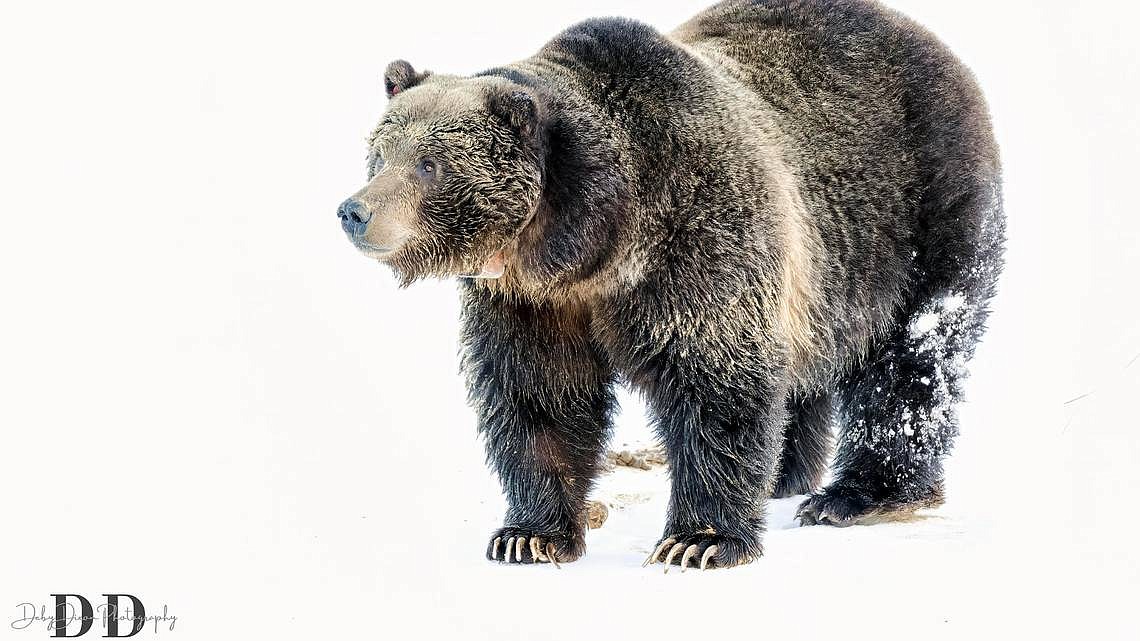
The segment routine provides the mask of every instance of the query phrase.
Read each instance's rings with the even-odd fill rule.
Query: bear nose
[[[358,236],[362,235],[371,217],[371,213],[363,203],[354,198],[349,198],[339,206],[337,213],[344,231],[354,236]]]

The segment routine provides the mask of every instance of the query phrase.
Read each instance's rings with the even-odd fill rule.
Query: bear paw
[[[494,533],[489,542],[486,555],[489,560],[507,563],[551,563],[559,568],[559,562],[571,562],[580,557],[582,552],[581,545],[565,535],[554,535],[536,534],[523,528],[511,527],[504,527]]]
[[[943,503],[942,488],[938,486],[920,494],[919,498],[896,500],[875,500],[865,492],[857,488],[846,486],[832,486],[810,497],[799,506],[795,516],[801,526],[828,525],[843,527],[854,525],[867,525],[891,521],[902,521],[914,519],[916,510],[935,507]]]
[[[803,502],[797,510],[795,517],[799,521],[801,526],[820,525],[830,525],[845,527],[858,523],[873,510],[873,503],[867,496],[851,488],[831,487],[821,492],[813,495]]]
[[[744,541],[715,533],[714,529],[710,528],[698,533],[670,535],[659,541],[653,552],[643,563],[643,567],[659,562],[663,562],[665,573],[673,565],[680,565],[682,573],[690,566],[702,569],[725,568],[749,563],[762,554],[757,543],[750,546]]]

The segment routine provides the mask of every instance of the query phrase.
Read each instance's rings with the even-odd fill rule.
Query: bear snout
[[[363,236],[371,217],[371,213],[366,205],[355,198],[349,198],[340,205],[337,212],[342,228],[354,241]]]
[[[373,258],[384,259],[397,251],[411,235],[410,230],[398,220],[396,216],[382,208],[369,203],[367,198],[362,198],[357,194],[343,202],[338,208],[337,213],[342,227],[349,239],[358,250]]]

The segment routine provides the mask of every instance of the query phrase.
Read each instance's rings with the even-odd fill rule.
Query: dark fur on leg
[[[531,550],[530,538],[553,544],[555,561],[574,561],[584,552],[585,500],[599,471],[615,405],[612,372],[592,346],[587,336],[588,318],[581,310],[550,310],[507,298],[470,284],[465,287],[463,368],[467,376],[470,400],[479,417],[479,428],[486,442],[488,460],[500,478],[508,505],[503,528],[492,534],[487,550],[487,557],[512,562],[532,562],[542,559]],[[506,542],[518,542],[513,555],[504,555]],[[505,548],[496,551],[496,538]]]
[[[790,422],[785,432],[780,471],[772,494],[773,498],[781,498],[810,493],[818,489],[827,470],[832,450],[832,428],[834,417],[833,396],[827,392],[804,398],[793,398],[789,403]]]
[[[671,494],[663,539],[673,538],[682,543],[718,546],[709,567],[729,567],[749,562],[762,555],[761,537],[765,527],[763,496],[775,473],[779,438],[785,415],[784,402],[778,389],[768,388],[747,399],[719,399],[685,394],[655,399],[653,403],[670,462]]]
[[[631,383],[642,390],[668,457],[671,476],[671,494],[664,533],[656,547],[671,539],[671,547],[655,560],[681,563],[687,549],[700,553],[696,562],[707,567],[729,567],[747,563],[762,555],[761,537],[765,526],[764,501],[774,481],[787,413],[788,386],[779,347],[769,342],[738,340],[734,338],[756,335],[750,316],[734,313],[755,303],[746,297],[733,299],[732,292],[749,290],[745,281],[726,286],[723,299],[696,306],[693,301],[665,294],[681,288],[663,278],[618,309],[603,308],[603,313],[623,314],[635,331],[600,335],[624,370],[632,372]],[[684,310],[686,321],[696,328],[715,321],[725,332],[724,340],[714,340],[679,323],[665,341],[653,339],[654,328],[665,326],[674,310]],[[699,268],[679,260],[674,269],[682,275],[687,267]],[[732,376],[725,376],[725,363],[732,363]],[[671,557],[667,553],[674,547],[678,552]]]
[[[998,206],[995,200],[984,195],[955,202],[985,205],[993,210],[969,215],[980,222],[969,268],[950,268],[934,275],[950,282],[901,317],[892,333],[879,345],[865,364],[847,377],[840,385],[842,430],[836,463],[838,468],[834,484],[802,505],[798,514],[803,524],[849,525],[909,517],[915,510],[943,503],[942,459],[949,453],[958,431],[956,407],[961,398],[966,366],[982,334],[1001,265],[1002,225],[989,220]]]
[[[961,397],[966,362],[981,331],[985,315],[984,300],[979,301],[980,290],[972,289],[967,293],[944,293],[916,309],[873,354],[869,361],[841,384],[841,434],[836,461],[837,471],[833,484],[801,505],[798,515],[803,524],[850,525],[888,520],[893,514],[903,518],[921,508],[941,504],[943,497],[942,458],[948,454],[959,431],[955,407]]]

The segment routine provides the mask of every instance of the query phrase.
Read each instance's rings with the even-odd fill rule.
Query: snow
[[[364,179],[364,140],[384,105],[380,74],[389,60],[403,56],[423,68],[467,73],[527,55],[558,30],[585,16],[622,13],[668,28],[698,11],[704,2],[589,1],[542,8],[500,0],[431,7],[429,25],[416,3],[325,3],[308,7],[205,2],[180,11],[150,3],[74,3],[66,9],[25,3],[0,22],[0,55],[15,62],[4,74],[0,265],[0,484],[9,491],[0,525],[0,613],[59,592],[129,592],[180,617],[170,639],[422,638],[533,639],[841,636],[845,638],[1133,638],[1140,555],[1134,543],[1140,448],[1135,399],[1140,391],[1140,227],[1135,214],[1136,86],[1135,6],[1125,3],[891,1],[948,41],[977,74],[992,106],[1004,157],[1010,238],[1007,265],[985,341],[973,360],[955,453],[948,463],[948,504],[913,522],[844,529],[795,527],[796,498],[771,503],[765,557],[748,567],[701,573],[639,567],[662,528],[668,485],[663,472],[620,469],[602,479],[594,496],[615,504],[604,527],[589,533],[586,557],[562,568],[497,566],[481,556],[503,508],[496,480],[488,473],[457,369],[458,304],[453,283],[428,283],[400,292],[389,274],[353,251],[336,225],[334,207]],[[624,394],[615,446],[651,440],[638,399]],[[922,335],[969,306],[952,295],[943,301]],[[8,631],[17,640],[43,631]]]
[[[941,321],[941,316],[937,313],[933,312],[929,312],[920,315],[913,321],[910,328],[912,337],[917,338],[921,337],[930,333],[937,328]]]
[[[960,293],[954,293],[944,298],[942,302],[942,307],[944,310],[952,312],[957,310],[967,301],[964,295]]]

